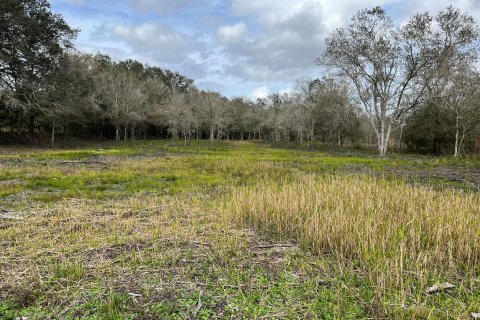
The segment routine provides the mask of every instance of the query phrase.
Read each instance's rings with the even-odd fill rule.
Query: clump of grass
[[[398,306],[426,304],[425,288],[433,282],[445,280],[457,283],[461,287],[468,286],[479,271],[480,253],[480,200],[476,194],[463,194],[450,190],[437,192],[425,187],[412,187],[399,180],[389,181],[367,176],[328,176],[322,177],[305,175],[292,182],[273,181],[256,186],[244,188],[235,192],[227,205],[227,213],[239,222],[276,234],[294,238],[321,254],[331,254],[367,274],[375,285],[378,298]],[[475,307],[480,307],[478,302]]]

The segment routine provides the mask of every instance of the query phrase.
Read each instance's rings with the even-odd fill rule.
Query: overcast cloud
[[[347,24],[352,14],[367,6],[382,5],[399,24],[416,12],[425,11],[436,13],[449,5],[453,5],[467,11],[480,21],[480,0],[462,0],[458,1],[432,0],[417,1],[385,0],[370,1],[342,0],[327,1],[323,0],[157,0],[51,0],[53,10],[62,14],[71,26],[82,29],[77,41],[78,49],[91,53],[106,52],[116,59],[133,58],[143,62],[178,71],[194,79],[199,87],[220,92],[229,97],[242,95],[254,98],[263,97],[272,92],[287,92],[293,85],[297,77],[320,77],[323,71],[313,62],[323,50],[325,36],[336,28]]]

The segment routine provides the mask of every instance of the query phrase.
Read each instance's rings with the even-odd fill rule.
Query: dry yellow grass
[[[257,237],[251,230],[236,228],[219,213],[212,198],[206,195],[191,193],[163,196],[140,193],[125,198],[112,200],[68,199],[56,203],[33,206],[23,218],[1,221],[0,229],[0,319],[17,319],[19,314],[29,319],[167,319],[254,318],[276,314],[288,315],[293,318],[300,314],[312,317],[325,311],[304,297],[318,296],[327,309],[325,313],[344,314],[349,307],[356,306],[356,314],[363,315],[362,300],[353,295],[359,288],[344,290],[337,281],[332,289],[316,285],[321,279],[332,277],[326,266],[324,273],[317,272],[324,262],[306,252],[301,252],[295,245],[284,247],[284,243]],[[1,304],[7,302],[20,313],[6,313]],[[342,293],[337,300],[330,297],[338,291]]]
[[[412,187],[400,181],[390,181],[364,176],[332,176],[322,177],[305,175],[293,182],[273,182],[253,187],[246,187],[235,193],[229,201],[226,212],[232,215],[237,221],[270,232],[294,238],[321,254],[332,254],[360,268],[373,282],[379,295],[384,297],[393,292],[401,295],[395,299],[398,304],[408,300],[419,302],[423,300],[426,286],[444,277],[448,280],[465,285],[478,270],[480,255],[480,200],[477,194],[464,194],[452,190],[439,192],[425,187]]]

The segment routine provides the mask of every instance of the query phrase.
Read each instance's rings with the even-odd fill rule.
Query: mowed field
[[[120,143],[101,143],[54,150],[14,147],[0,148],[0,319],[302,319],[468,319],[480,309],[480,161],[474,159],[432,158],[424,156],[393,155],[388,159],[378,159],[371,152],[346,149],[300,148],[295,145],[278,146],[257,142],[209,142],[133,141]],[[449,289],[442,288],[445,283],[454,285]],[[435,284],[440,288],[426,293]]]

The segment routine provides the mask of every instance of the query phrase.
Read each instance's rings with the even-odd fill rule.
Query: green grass
[[[167,193],[173,193],[213,188],[220,186],[250,183],[262,178],[263,173],[259,168],[266,166],[279,175],[289,175],[293,171],[315,172],[320,174],[359,168],[380,172],[388,168],[409,168],[423,166],[419,160],[408,160],[403,158],[388,160],[371,157],[349,156],[332,156],[322,151],[287,149],[281,149],[258,143],[230,142],[213,143],[205,141],[173,145],[168,141],[147,141],[138,143],[128,142],[113,145],[103,144],[89,149],[53,151],[38,150],[34,152],[30,150],[18,151],[13,154],[4,151],[0,157],[4,164],[0,169],[0,182],[15,179],[22,179],[27,183],[21,186],[12,186],[0,192],[0,197],[24,191],[49,194],[45,196],[37,195],[39,199],[53,199],[79,197],[96,198],[105,194],[109,196],[123,196],[136,192],[161,190]],[[56,196],[51,196],[52,191]]]
[[[434,159],[424,156],[394,155],[389,159],[379,159],[366,150],[334,149],[318,145],[308,148],[291,144],[283,146],[256,142],[207,141],[179,142],[151,141],[107,142],[53,150],[13,147],[0,149],[0,208],[21,219],[0,219],[0,319],[15,319],[22,316],[31,319],[58,318],[113,319],[160,318],[164,319],[269,318],[368,319],[388,316],[400,318],[454,317],[474,311],[479,295],[471,293],[478,289],[473,278],[472,288],[459,288],[452,293],[432,296],[418,304],[401,307],[394,295],[378,296],[376,285],[356,260],[344,261],[333,255],[319,254],[305,243],[292,244],[292,236],[264,231],[252,231],[248,225],[237,224],[223,210],[225,201],[240,190],[268,184],[286,184],[298,181],[298,177],[307,174],[318,177],[367,175],[445,189],[454,188],[469,193],[474,189],[471,181],[458,181],[432,174],[443,168],[460,171],[480,167],[477,159]],[[372,250],[369,254],[373,262],[385,253]],[[419,171],[426,177],[417,178]]]

